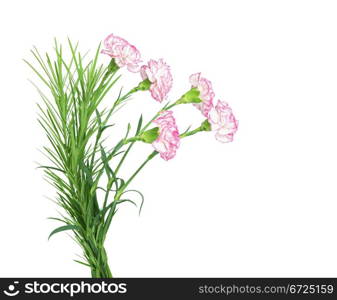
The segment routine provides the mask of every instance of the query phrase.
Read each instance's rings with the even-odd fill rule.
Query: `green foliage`
[[[67,61],[63,52],[63,47],[55,41],[54,59],[47,54],[43,57],[35,47],[31,52],[38,66],[26,61],[49,91],[47,96],[41,89],[37,88],[42,100],[42,104],[38,104],[39,112],[38,121],[44,130],[50,145],[42,147],[51,164],[40,166],[44,171],[47,179],[56,189],[58,205],[62,207],[66,214],[60,218],[51,218],[66,224],[53,230],[49,237],[59,232],[73,230],[75,241],[82,247],[85,262],[75,261],[86,266],[90,266],[93,277],[112,277],[104,247],[104,242],[113,217],[116,213],[119,205],[128,202],[135,204],[131,199],[120,199],[126,192],[127,183],[116,174],[121,165],[115,170],[110,166],[111,161],[117,158],[121,154],[130,130],[129,125],[125,138],[121,139],[112,149],[107,150],[103,144],[103,132],[114,125],[108,124],[112,115],[129,97],[136,89],[123,96],[120,93],[110,109],[100,109],[100,105],[103,99],[119,79],[116,75],[118,68],[113,60],[106,68],[98,63],[100,47],[98,47],[93,59],[87,62],[78,49],[69,39],[67,50],[70,57]],[[101,188],[104,192],[103,204],[98,198],[98,192]],[[106,189],[100,187],[104,177],[107,178]],[[142,116],[138,122],[137,133],[141,132]]]
[[[49,240],[50,238],[50,237],[59,232],[65,231],[68,230],[75,230],[78,228],[74,225],[64,225],[66,226],[62,226],[57,228],[51,232],[48,238]]]

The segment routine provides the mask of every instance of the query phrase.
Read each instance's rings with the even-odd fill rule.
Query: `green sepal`
[[[208,120],[209,119],[207,119],[203,121],[201,125],[202,131],[212,131],[212,129],[211,125]]]
[[[149,79],[146,79],[141,82],[139,84],[137,88],[137,90],[145,91],[149,90],[152,83],[151,82]]]
[[[120,68],[116,63],[114,58],[112,58],[108,66],[108,73],[110,73],[110,74],[115,72]]]
[[[188,92],[183,95],[176,103],[176,104],[180,104],[197,103],[201,103],[202,101],[200,98],[200,91],[196,88],[191,88]]]
[[[159,129],[158,127],[154,127],[154,128],[148,130],[144,132],[139,136],[140,140],[146,143],[151,143],[155,141],[158,138],[159,134]]]

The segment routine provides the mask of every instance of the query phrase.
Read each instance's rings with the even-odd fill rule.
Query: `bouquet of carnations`
[[[56,189],[56,202],[63,209],[59,217],[49,219],[60,221],[62,225],[51,232],[50,236],[63,231],[72,231],[74,239],[81,247],[83,251],[82,260],[74,260],[90,268],[92,277],[99,278],[112,278],[104,243],[112,220],[121,204],[128,203],[137,204],[127,195],[131,192],[137,192],[142,199],[141,208],[144,198],[140,191],[129,188],[132,181],[148,163],[158,155],[167,161],[175,157],[180,145],[186,138],[203,131],[213,131],[217,140],[224,143],[232,141],[239,125],[229,105],[219,100],[214,106],[214,94],[211,82],[198,73],[189,76],[189,89],[175,101],[167,101],[168,94],[171,90],[173,79],[170,68],[163,59],[149,60],[147,64],[142,64],[141,55],[137,48],[124,39],[111,34],[104,40],[103,47],[99,46],[93,57],[89,59],[78,50],[78,44],[74,44],[68,39],[67,54],[56,40],[53,58],[47,53],[42,56],[36,48],[31,51],[34,57],[34,63],[26,61],[44,85],[44,90],[36,86],[42,99],[42,103],[38,105],[39,112],[38,120],[50,142],[42,149],[50,164],[38,166],[44,170],[46,178]],[[124,105],[130,98],[146,91],[158,103],[165,103],[151,119],[144,122],[142,114],[135,124],[129,123],[125,132],[121,133],[118,142],[112,147],[108,147],[108,133],[112,128],[112,120],[116,123],[114,113]],[[190,105],[192,109],[198,109],[201,114],[200,126],[180,132],[177,125],[173,110],[177,105]],[[135,143],[149,143],[149,153],[144,160],[127,179],[120,176],[120,171]],[[123,69],[141,76],[139,84],[123,95],[120,91],[108,107],[103,107],[102,102],[116,83],[120,81]],[[99,63],[101,53],[111,58],[106,65]]]

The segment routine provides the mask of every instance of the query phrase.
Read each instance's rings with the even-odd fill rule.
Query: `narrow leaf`
[[[67,225],[59,227],[52,231],[48,238],[48,241],[51,237],[52,236],[57,233],[68,230],[76,230],[78,227],[74,225]]]

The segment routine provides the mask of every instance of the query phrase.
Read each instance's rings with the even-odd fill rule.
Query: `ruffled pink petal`
[[[152,83],[150,87],[151,96],[157,101],[161,102],[166,99],[167,95],[172,88],[173,80],[170,68],[164,61],[163,59],[159,59],[158,61],[150,60],[147,65],[143,65],[140,70],[141,76],[143,80],[148,79]]]
[[[234,135],[238,128],[238,122],[235,117],[231,109],[227,103],[219,100],[217,104],[211,111],[208,118],[209,121],[212,125],[212,130],[215,130],[216,132],[215,136],[217,140],[224,143],[233,141]]]
[[[125,66],[125,63],[123,57],[116,57],[115,59],[115,63],[121,68]]]
[[[216,107],[212,107],[210,111],[208,117],[208,121],[209,119],[210,123],[214,124],[218,124],[220,120],[219,114],[218,113],[216,109],[214,108]]]
[[[114,58],[117,65],[121,68],[126,66],[129,71],[134,72],[139,72],[139,63],[141,63],[140,54],[137,48],[129,43],[124,39],[114,35],[110,34],[104,41],[104,47],[107,49],[104,49],[100,52]]]
[[[130,72],[137,73],[139,72],[140,68],[140,66],[136,64],[129,64],[128,63],[127,68]]]
[[[200,71],[199,73],[197,73],[190,75],[189,80],[193,88],[194,87],[198,87],[199,82],[201,75]]]
[[[102,52],[100,53],[108,55],[112,57],[111,52],[110,50],[106,50],[104,49],[100,51]]]
[[[232,142],[234,137],[234,134],[233,133],[225,134],[221,134],[221,132],[217,131],[215,135],[215,138],[220,142],[225,143]]]
[[[159,84],[153,83],[150,88],[151,95],[156,101],[161,102],[165,97],[165,93],[164,95],[163,89],[162,89],[157,85]]]
[[[214,94],[211,82],[205,78],[201,77],[201,73],[196,73],[191,75],[189,79],[191,84],[193,88],[197,88],[200,92],[200,96],[199,96],[202,101],[203,102],[194,104],[195,107],[200,110],[205,117],[208,117],[208,115],[213,106],[213,102]]]
[[[161,157],[165,160],[171,159],[176,155],[176,151],[180,145],[180,138],[178,129],[172,111],[163,111],[158,118],[153,121],[159,128],[159,135],[157,139],[152,144],[155,150],[159,152]]]

